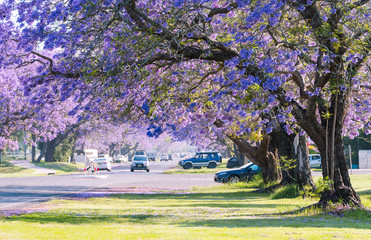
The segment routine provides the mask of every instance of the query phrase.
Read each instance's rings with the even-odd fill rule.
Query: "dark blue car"
[[[250,181],[254,175],[255,175],[261,172],[261,168],[256,165],[252,163],[248,163],[237,169],[225,170],[217,172],[214,177],[214,181],[224,183],[231,182],[231,183],[235,182],[244,181]]]
[[[222,159],[221,155],[217,152],[197,152],[195,156],[192,158],[186,159],[179,161],[179,165],[185,169],[196,168],[206,167],[209,168],[215,168],[221,164],[222,160]]]

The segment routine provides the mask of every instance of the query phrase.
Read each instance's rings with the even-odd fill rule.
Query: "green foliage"
[[[320,178],[315,184],[315,192],[319,197],[319,194],[325,191],[327,191],[331,190],[331,186],[333,182],[327,178],[326,179]]]
[[[297,185],[291,184],[292,185],[287,185],[281,188],[280,188],[275,192],[271,195],[271,199],[276,199],[291,198],[295,198],[299,196],[300,194]]]
[[[72,153],[73,143],[70,138],[67,138],[64,140],[57,146],[53,155],[53,161],[58,162],[68,162],[70,157]]]
[[[280,159],[281,166],[279,166],[283,169],[288,170],[292,169],[296,167],[296,165],[294,163],[297,161],[294,159],[288,159],[287,156],[281,156]]]
[[[320,197],[321,193],[325,191],[329,191],[331,188],[332,181],[327,179],[325,181],[323,178],[319,178],[315,184],[314,188],[310,186],[303,186],[305,187],[301,190],[300,190],[299,194],[307,197],[318,198]]]

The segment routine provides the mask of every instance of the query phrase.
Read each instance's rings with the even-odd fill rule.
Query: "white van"
[[[320,168],[322,167],[321,162],[321,156],[318,154],[311,154],[309,155],[309,159],[310,167],[313,168]]]
[[[93,160],[97,158],[98,158],[98,150],[96,149],[86,149],[84,150],[85,154],[85,157],[90,158],[88,159]]]

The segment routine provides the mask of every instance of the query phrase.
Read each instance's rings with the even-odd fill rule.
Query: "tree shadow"
[[[158,222],[158,219],[163,218],[163,216],[159,216],[148,214],[101,214],[83,213],[85,212],[77,213],[57,213],[43,212],[45,213],[38,212],[34,212],[36,213],[25,214],[17,216],[6,217],[1,220],[5,221],[16,222],[20,221],[24,222],[45,224],[47,223],[70,224],[74,225],[91,224],[116,223],[131,222],[131,223]]]
[[[371,219],[362,219],[362,221],[354,221],[354,219],[346,219],[339,217],[333,216],[329,217],[323,214],[315,216],[305,217],[294,216],[296,217],[274,218],[268,217],[266,218],[262,217],[230,219],[223,219],[207,220],[188,222],[179,225],[185,227],[205,227],[228,228],[242,228],[246,227],[253,228],[266,228],[279,227],[302,228],[336,228],[343,229],[341,228],[364,229],[371,229]]]

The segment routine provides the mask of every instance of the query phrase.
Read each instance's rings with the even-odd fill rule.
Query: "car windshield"
[[[103,158],[99,159],[96,159],[93,161],[98,162],[102,162],[107,160],[105,159],[101,159]]]
[[[147,161],[147,158],[145,157],[140,157],[136,156],[135,158],[134,156],[134,161]]]
[[[240,169],[246,168],[253,165],[253,163],[249,162],[251,163],[248,163],[240,167]]]

